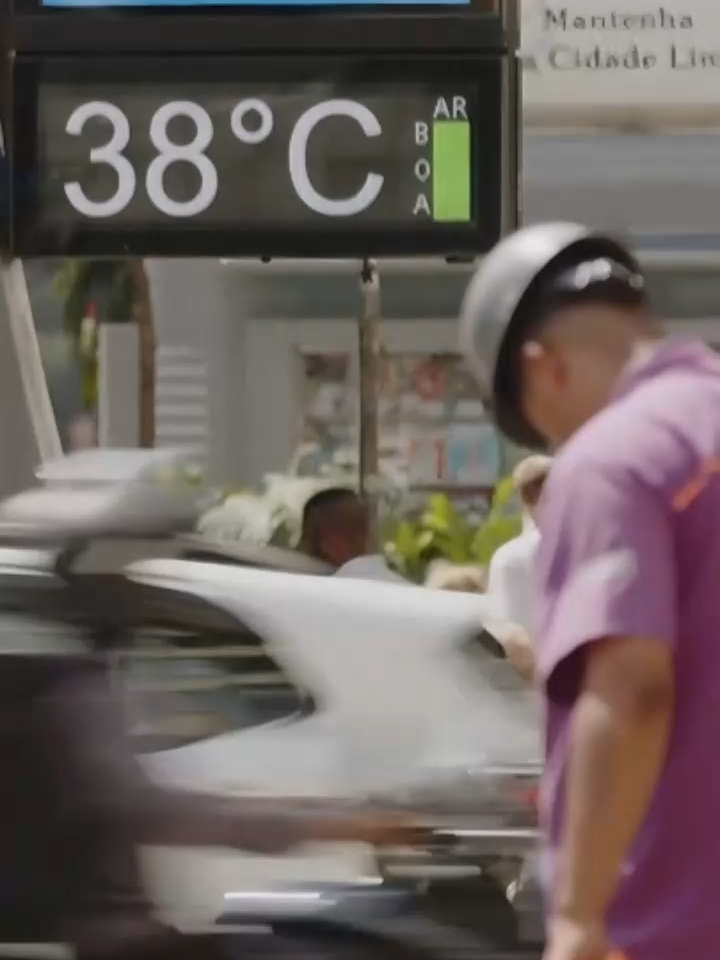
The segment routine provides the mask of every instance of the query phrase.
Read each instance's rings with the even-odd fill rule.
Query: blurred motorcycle
[[[180,533],[191,526],[198,512],[197,493],[173,481],[178,462],[166,451],[95,451],[76,454],[44,469],[40,487],[0,507],[0,630],[12,630],[14,614],[31,612],[48,623],[89,630],[97,647],[105,650],[127,692],[128,717],[140,752],[151,773],[177,785],[222,792],[377,800],[413,810],[426,826],[425,840],[412,849],[339,851],[328,880],[293,880],[313,872],[308,860],[252,861],[252,882],[227,890],[227,854],[217,872],[217,854],[195,854],[193,877],[182,871],[182,881],[213,897],[222,885],[225,901],[217,919],[218,942],[229,950],[341,956],[365,951],[404,954],[473,952],[480,956],[538,954],[542,938],[540,900],[534,868],[537,837],[535,811],[540,750],[536,699],[503,659],[502,648],[481,625],[490,618],[483,596],[438,592],[379,582],[281,573],[190,558]]]

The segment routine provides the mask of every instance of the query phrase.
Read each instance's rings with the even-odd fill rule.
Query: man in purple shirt
[[[715,832],[720,796],[720,360],[703,344],[666,340],[649,307],[637,262],[622,245],[574,224],[544,224],[519,231],[494,249],[471,282],[463,307],[462,342],[504,432],[517,443],[558,451],[541,503],[536,630],[537,670],[546,701],[546,766],[540,813],[548,842],[543,863],[549,903],[546,960],[686,960],[716,960],[720,955],[720,904],[717,889],[720,849]]]

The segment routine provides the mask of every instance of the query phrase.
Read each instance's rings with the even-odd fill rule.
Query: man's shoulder
[[[668,413],[667,393],[658,403],[660,395],[652,383],[647,391],[641,388],[631,396],[607,407],[585,424],[560,451],[554,461],[547,485],[547,497],[566,499],[573,489],[586,487],[596,480],[613,483],[638,482],[645,487],[669,492],[683,484],[696,459],[692,417],[678,417]]]

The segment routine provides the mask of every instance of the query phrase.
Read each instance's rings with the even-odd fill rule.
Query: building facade
[[[185,261],[150,264],[159,342],[157,417],[158,442],[202,444],[211,475],[253,484],[266,472],[284,472],[308,431],[303,416],[318,417],[303,405],[312,389],[308,369],[324,358],[345,356],[352,369],[357,357],[357,319],[362,309],[358,279],[352,266]],[[720,339],[720,210],[715,202],[720,133],[635,135],[530,132],[525,136],[524,220],[569,219],[583,221],[633,237],[646,265],[653,299],[675,332]],[[422,366],[423,359],[456,353],[456,316],[470,271],[435,261],[389,265],[382,270],[383,346],[399,367]],[[399,404],[408,410],[405,433],[413,422],[419,434],[414,443],[431,479],[431,448],[440,449],[447,429],[458,470],[473,451],[462,452],[463,442],[472,443],[461,421],[447,422],[448,412],[438,410],[417,422],[416,407],[433,408],[433,398],[414,400],[400,388]],[[324,388],[326,408],[345,404],[336,378]]]
[[[720,191],[720,110],[714,80],[720,70],[720,8],[714,0],[679,0],[615,8],[597,0],[523,0],[524,115],[523,216],[525,223],[557,218],[582,221],[631,237],[647,267],[652,297],[674,332],[698,335],[720,344]],[[315,265],[310,267],[193,261],[150,264],[159,339],[157,413],[158,441],[200,444],[212,477],[255,484],[265,472],[284,472],[308,444],[326,450],[346,442],[357,381],[357,318],[362,308],[357,277],[350,266]],[[379,388],[387,463],[426,486],[483,483],[488,471],[502,471],[508,457],[489,433],[466,428],[483,420],[464,389],[456,359],[456,316],[469,271],[437,262],[387,266],[382,273],[384,364]]]

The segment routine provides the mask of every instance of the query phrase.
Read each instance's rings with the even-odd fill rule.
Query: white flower
[[[206,512],[199,521],[198,528],[199,533],[214,539],[246,540],[265,545],[270,539],[274,531],[275,523],[273,515],[267,503],[260,497],[254,494],[237,494],[227,498],[223,503]]]
[[[279,512],[289,519],[300,520],[306,503],[322,486],[315,478],[291,477],[283,475],[271,474],[265,476],[265,488],[263,499],[271,510]]]

